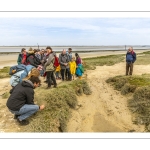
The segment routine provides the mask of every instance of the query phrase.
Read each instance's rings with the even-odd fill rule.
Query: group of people
[[[51,84],[52,86],[53,84],[56,89],[57,85],[56,79],[61,79],[62,81],[66,80],[70,81],[75,79],[75,76],[79,77],[80,80],[84,71],[83,69],[82,60],[79,56],[78,53],[75,53],[75,57],[72,56],[72,50],[70,47],[67,52],[65,49],[60,53],[58,57],[57,57],[55,52],[54,52],[50,46],[47,46],[45,50],[34,49],[30,48],[27,53],[26,48],[22,48],[21,52],[18,56],[18,58],[17,62],[19,67],[26,68],[23,70],[19,70],[21,71],[16,72],[13,70],[15,73],[11,76],[10,81],[12,88],[10,91],[10,96],[8,99],[6,104],[10,112],[14,114],[14,118],[15,120],[16,118],[20,125],[26,125],[30,122],[26,119],[38,111],[44,109],[44,105],[38,106],[40,105],[35,105],[34,100],[34,89],[38,87],[41,83],[40,76],[46,77],[47,89],[51,88]]]
[[[6,104],[10,112],[14,114],[14,118],[15,120],[16,118],[20,125],[26,125],[30,122],[26,119],[35,113],[40,110],[42,110],[46,107],[44,105],[40,105],[40,106],[34,103],[34,89],[38,87],[41,83],[41,81],[39,77],[40,75],[45,77],[46,75],[46,80],[48,85],[47,88],[51,88],[52,83],[56,88],[57,86],[56,79],[62,79],[62,81],[66,80],[70,81],[75,78],[75,75],[79,77],[80,80],[82,77],[82,73],[84,72],[82,63],[82,59],[79,57],[78,53],[75,53],[75,57],[72,56],[72,50],[70,47],[67,52],[65,49],[60,53],[58,57],[57,57],[55,52],[54,52],[50,46],[47,46],[45,51],[44,49],[40,50],[32,50],[31,47],[27,53],[25,48],[21,49],[21,54],[19,54],[17,62],[18,62],[18,64],[25,68],[25,69],[15,73],[11,78],[10,81],[12,88],[10,92],[10,96],[8,99]],[[133,71],[133,64],[136,60],[136,53],[134,52],[132,47],[130,47],[127,52],[126,55],[126,75],[132,75]]]

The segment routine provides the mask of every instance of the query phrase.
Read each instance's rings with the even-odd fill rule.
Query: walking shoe
[[[14,119],[17,119],[19,115],[14,115]]]
[[[23,126],[24,125],[28,125],[29,123],[29,121],[25,120],[20,121],[17,117],[17,119],[18,123]]]
[[[54,85],[54,88],[58,87],[57,86],[57,85],[58,84]]]
[[[49,86],[47,87],[46,88],[46,89],[50,89],[52,87]]]

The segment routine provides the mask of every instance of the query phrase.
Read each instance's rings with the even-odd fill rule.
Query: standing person
[[[23,49],[22,47],[21,52],[18,56],[17,62],[19,64],[17,65],[22,64],[23,54],[26,53],[26,49],[24,47]]]
[[[45,106],[43,105],[39,106],[34,104],[34,89],[39,86],[40,82],[41,82],[39,78],[37,77],[32,77],[28,80],[24,80],[21,84],[20,82],[16,87],[12,89],[11,94],[7,101],[6,105],[8,108],[10,112],[14,114],[14,119],[18,119],[17,120],[20,125],[25,125],[29,124],[29,121],[27,120],[26,119],[35,113],[39,110],[45,109],[44,108]]]
[[[73,79],[74,81],[76,70],[76,66],[75,57],[72,57],[72,60],[69,62],[71,75],[71,79]]]
[[[78,64],[82,64],[82,61],[78,53],[75,53],[76,60],[76,64],[78,67]]]
[[[136,53],[134,52],[132,47],[130,47],[127,52],[126,55],[126,75],[132,75],[133,71],[133,64],[136,60]]]
[[[47,89],[51,88],[52,83],[53,83],[55,88],[57,87],[56,78],[55,80],[54,71],[55,71],[54,64],[54,56],[56,55],[55,52],[53,52],[52,48],[49,46],[47,46],[46,49],[47,49],[48,57],[47,61],[44,66],[44,68],[46,73],[48,86],[47,85]]]
[[[66,52],[69,58],[69,63],[72,59],[72,48],[68,48],[68,51]]]
[[[61,69],[61,73],[62,81],[64,81],[65,77],[65,73],[67,69],[69,71],[68,74],[68,79],[71,80],[71,77],[69,66],[68,62],[69,64],[69,59],[66,53],[66,51],[64,48],[61,54],[59,54],[59,61]]]

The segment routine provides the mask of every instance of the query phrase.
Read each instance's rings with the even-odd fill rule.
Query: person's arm
[[[135,52],[132,54],[133,58],[133,64],[136,60],[136,53]]]
[[[59,58],[59,63],[62,65],[66,65],[64,64],[66,63],[62,62],[62,58],[60,57],[62,57],[60,53]]]
[[[53,55],[49,55],[47,62],[45,63],[45,67],[49,66],[53,59],[54,58]]]
[[[22,57],[20,53],[18,56],[17,62],[19,66],[20,63],[21,65],[22,58],[20,57]]]
[[[26,104],[30,104],[34,105],[34,90],[30,88],[29,87],[26,91]]]

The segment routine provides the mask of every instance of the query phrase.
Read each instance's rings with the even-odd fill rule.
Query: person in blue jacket
[[[35,68],[34,66],[30,65],[25,66],[24,64],[25,67],[26,69],[15,73],[15,74],[11,76],[10,81],[11,86],[14,87],[19,83],[21,83],[24,78],[28,76],[28,75],[31,71],[34,67]],[[40,75],[38,74],[37,74],[38,76]]]
[[[132,75],[133,71],[133,65],[136,60],[136,53],[134,52],[132,47],[130,47],[127,52],[126,55],[126,75]]]

